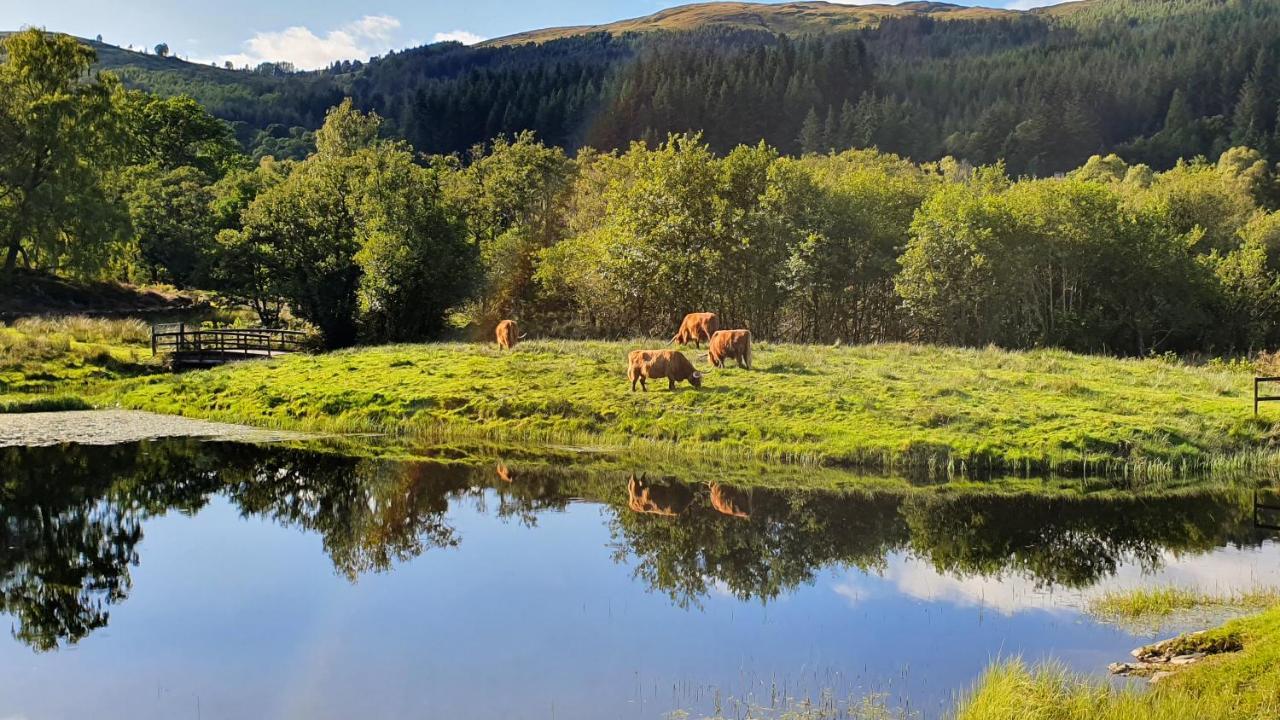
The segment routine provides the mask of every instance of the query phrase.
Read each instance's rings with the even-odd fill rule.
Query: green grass
[[[87,388],[112,380],[158,372],[161,368],[151,356],[149,326],[138,320],[96,319],[81,317],[22,319],[7,327],[0,325],[0,412],[18,412],[89,407],[83,396]]]
[[[1280,605],[1258,615],[1232,621],[1204,635],[1188,636],[1187,652],[1209,646],[1242,647],[1240,651],[1210,657],[1185,669],[1149,688],[1134,685],[1116,686],[1106,681],[1080,677],[1053,664],[1033,669],[1016,660],[999,663],[986,672],[971,693],[960,701],[954,720],[1180,720],[1191,718],[1210,720],[1272,720],[1280,715]]]
[[[1186,367],[1165,361],[1112,359],[1050,350],[1015,352],[891,344],[841,348],[758,344],[755,371],[710,370],[700,392],[685,385],[671,393],[658,381],[647,394],[629,392],[623,361],[628,350],[661,341],[624,342],[528,341],[509,354],[490,346],[459,343],[387,346],[232,365],[211,371],[128,380],[99,387],[91,398],[97,403],[293,429],[390,432],[432,443],[463,438],[549,444],[639,447],[656,454],[856,466],[875,470],[930,469],[940,474],[1031,473],[1056,472],[1151,477],[1230,471],[1241,474],[1280,466],[1268,447],[1276,429],[1270,419],[1253,417],[1250,376],[1224,369]]]
[[[1280,589],[1262,588],[1226,593],[1208,593],[1197,590],[1170,586],[1165,586],[1107,593],[1092,600],[1087,607],[1090,613],[1107,620],[1137,620],[1165,618],[1180,612],[1205,609],[1211,610],[1220,609],[1259,610],[1280,604]]]

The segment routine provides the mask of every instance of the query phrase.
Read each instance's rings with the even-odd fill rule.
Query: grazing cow
[[[682,322],[678,331],[671,341],[675,344],[682,345],[691,343],[700,348],[700,341],[709,340],[719,328],[718,316],[714,313],[706,312],[687,314]]]
[[[499,349],[508,350],[514,347],[519,340],[523,339],[526,335],[518,335],[518,327],[516,322],[512,320],[503,320],[496,326],[496,338]]]
[[[673,517],[680,514],[692,504],[694,498],[693,493],[689,488],[676,482],[658,484],[650,482],[642,475],[639,479],[632,475],[628,483],[628,506],[633,512]]]
[[[631,392],[635,391],[637,381],[641,385],[642,389],[647,392],[646,380],[666,378],[669,382],[669,389],[674,390],[677,383],[686,380],[695,388],[700,388],[702,375],[681,352],[670,350],[639,350],[628,353],[628,378],[631,384]]]
[[[752,341],[750,331],[740,329],[738,330],[722,330],[715,333],[710,340],[708,356],[712,365],[719,368],[723,368],[726,359],[734,359],[740,368],[751,369],[752,361]]]
[[[717,483],[710,483],[710,499],[712,507],[717,511],[725,515],[741,518],[750,518],[750,496],[746,491]]]

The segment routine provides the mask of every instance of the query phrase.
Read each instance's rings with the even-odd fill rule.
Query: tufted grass
[[[1107,681],[1077,676],[1053,664],[1031,669],[1018,659],[996,663],[983,675],[971,692],[961,699],[954,715],[955,720],[1180,720],[1193,717],[1208,720],[1270,720],[1280,716],[1280,605],[1260,614],[1235,620],[1195,638],[1187,652],[1224,639],[1222,644],[1234,647],[1243,644],[1242,650],[1209,657],[1152,686],[1131,685],[1117,686]]]
[[[548,444],[646,447],[656,453],[856,467],[890,471],[921,469],[940,475],[1064,473],[1157,479],[1204,473],[1255,473],[1280,468],[1280,456],[1269,449],[1276,429],[1265,408],[1262,418],[1252,416],[1250,376],[1224,368],[1189,367],[1161,360],[1116,359],[1048,350],[1017,352],[895,344],[842,347],[757,344],[756,370],[708,370],[701,392],[684,385],[671,393],[658,381],[647,394],[629,392],[623,360],[629,349],[663,344],[653,341],[532,341],[506,354],[489,345],[453,343],[385,346],[232,365],[209,371],[126,380],[99,387],[92,397],[96,403],[293,429],[390,433],[433,440],[464,437]]]
[[[1259,588],[1223,593],[1212,593],[1174,586],[1140,588],[1124,591],[1109,592],[1091,600],[1088,606],[1089,613],[1106,620],[1142,620],[1166,618],[1176,613],[1203,609],[1258,610],[1280,605],[1280,590],[1272,588]]]
[[[111,380],[161,371],[160,365],[151,356],[149,326],[140,320],[76,317],[21,319],[9,326],[0,326],[0,412],[82,408],[88,405],[80,396],[90,386]]]

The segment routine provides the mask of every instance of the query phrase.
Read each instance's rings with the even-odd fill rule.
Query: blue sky
[[[600,23],[638,16],[683,3],[664,0],[381,0],[355,3],[330,0],[215,0],[211,2],[183,2],[179,0],[0,0],[0,29],[38,26],[88,37],[101,34],[105,41],[122,46],[149,47],[165,41],[174,53],[193,60],[250,64],[268,60],[288,60],[304,68],[320,67],[338,59],[363,59],[395,49],[448,39],[470,42],[543,27]],[[1056,0],[992,0],[985,2],[958,0],[958,4],[1023,8],[1051,4]]]

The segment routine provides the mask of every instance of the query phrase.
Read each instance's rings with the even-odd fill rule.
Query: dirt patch
[[[178,315],[208,311],[208,304],[202,299],[177,292],[165,292],[149,289],[143,289],[111,282],[76,281],[30,270],[18,269],[5,278],[4,287],[0,292],[0,320],[9,321],[22,317],[44,315],[78,315],[111,317],[136,316],[141,317]]]
[[[304,438],[304,434],[205,421],[177,416],[122,410],[103,410],[0,414],[0,447],[70,444],[105,445],[164,438],[183,437],[250,442],[269,442]]]

